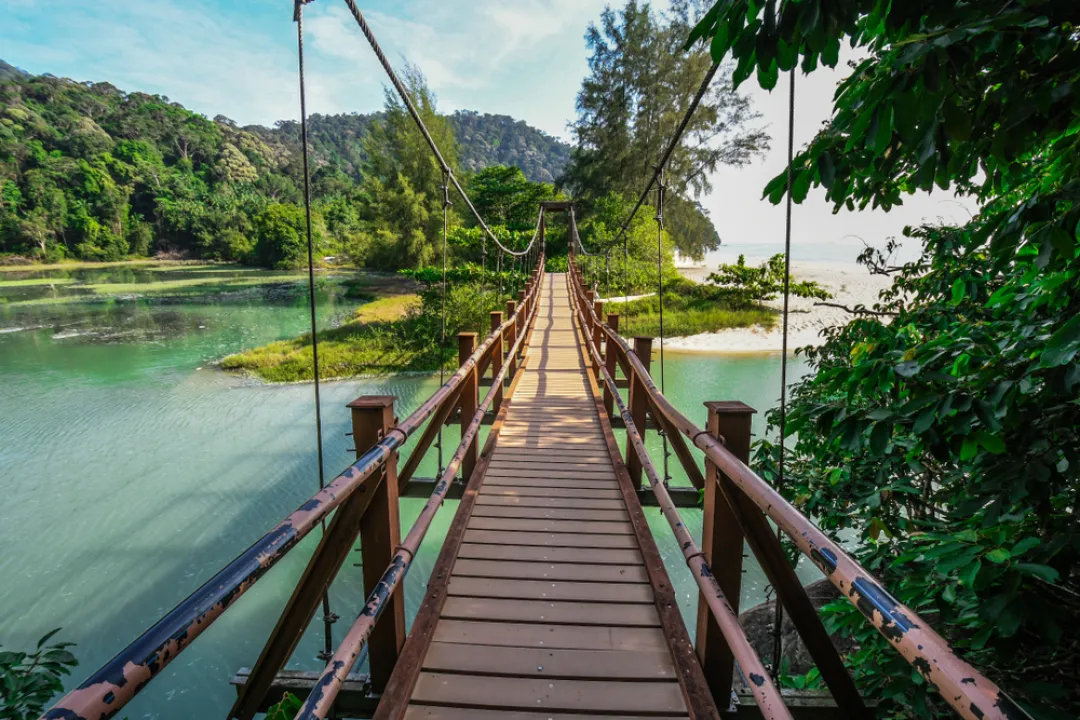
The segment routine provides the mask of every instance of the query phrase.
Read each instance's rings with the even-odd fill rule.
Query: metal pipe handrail
[[[710,459],[717,468],[793,541],[796,545],[826,576],[842,595],[855,605],[870,622],[961,716],[970,720],[1012,720],[1029,716],[995,684],[958,656],[948,643],[912,610],[894,598],[873,575],[863,568],[764,480],[726,448],[723,443],[690,421],[667,400],[628,343],[586,307],[590,322],[600,325],[609,342],[617,343],[658,411]]]
[[[431,397],[340,474],[143,633],[76,688],[65,695],[42,716],[43,720],[98,717],[112,717],[200,635],[242,595],[330,513],[367,482],[405,442],[438,408],[476,366],[479,359],[511,324],[518,322],[521,307],[493,332]],[[531,302],[540,285],[535,283],[526,297]]]
[[[668,522],[705,600],[738,664],[744,679],[765,719],[783,719],[792,717],[760,658],[751,645],[734,611],[714,576],[702,552],[683,522],[667,489],[661,480],[645,447],[641,433],[636,427],[632,417],[601,357],[589,333],[584,333],[586,346],[598,375],[611,392],[625,424],[628,441],[637,455],[663,515]],[[580,322],[584,326],[586,322],[579,297],[571,297]]]
[[[410,569],[413,559],[448,491],[473,440],[478,433],[484,418],[507,375],[510,365],[505,363],[494,379],[491,387],[478,407],[456,451],[406,537],[399,546],[379,581],[369,594],[365,605],[325,668],[308,697],[296,716],[296,720],[321,720],[328,715],[341,688],[352,668],[360,657],[370,635],[393,593]],[[511,348],[511,354],[517,352],[528,333],[521,333]],[[531,323],[538,312],[539,305],[534,303],[526,324]]]

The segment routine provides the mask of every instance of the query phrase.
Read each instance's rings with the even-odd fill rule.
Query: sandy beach
[[[879,292],[889,286],[890,278],[870,275],[865,268],[855,263],[813,261],[793,261],[791,271],[794,280],[814,280],[827,288],[834,297],[829,301],[853,308],[860,304],[872,308],[878,297]],[[779,319],[773,330],[762,328],[734,329],[685,337],[664,339],[665,348],[669,350],[732,353],[757,353],[782,352],[782,334]],[[791,298],[789,320],[789,349],[821,344],[823,340],[820,334],[824,328],[845,324],[854,316],[839,308],[815,306],[816,299]],[[684,276],[703,283],[713,268],[708,267],[683,266],[678,268]],[[764,257],[746,257],[747,264],[758,265],[765,261]],[[779,310],[782,309],[782,297],[766,304]]]

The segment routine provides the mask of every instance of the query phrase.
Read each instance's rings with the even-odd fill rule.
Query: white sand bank
[[[890,278],[870,275],[866,269],[855,263],[792,261],[791,273],[794,280],[814,280],[827,288],[834,297],[828,301],[852,308],[862,305],[872,309],[880,291],[890,286]],[[775,328],[770,330],[764,328],[734,329],[685,337],[664,339],[665,349],[684,351],[748,353],[782,351],[782,333],[779,317]],[[788,351],[810,345],[819,345],[824,341],[820,334],[824,328],[845,324],[855,316],[839,308],[815,306],[816,299],[792,298],[790,303]],[[701,282],[705,280],[712,268],[680,268],[685,277]],[[782,310],[782,297],[766,305]],[[747,264],[758,265],[766,259],[747,257]]]

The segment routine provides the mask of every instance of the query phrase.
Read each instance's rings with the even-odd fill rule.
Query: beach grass
[[[757,327],[771,328],[777,323],[778,311],[759,304],[748,305],[734,305],[713,287],[686,280],[677,280],[664,290],[663,316],[663,336],[668,337],[683,337],[729,329]],[[625,302],[612,302],[605,305],[604,312],[620,314],[620,335],[660,337],[660,300],[657,294]]]
[[[437,366],[437,354],[402,340],[403,335],[408,333],[409,318],[420,303],[418,296],[409,294],[383,297],[360,306],[349,321],[339,327],[319,332],[320,377],[329,379],[362,375],[392,374],[409,371],[428,371]],[[224,369],[248,373],[268,382],[296,382],[314,379],[311,334],[307,333],[297,338],[275,342],[252,350],[228,356],[220,363]]]

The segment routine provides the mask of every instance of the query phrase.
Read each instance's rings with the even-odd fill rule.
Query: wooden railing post
[[[739,521],[719,489],[717,478],[718,468],[706,459],[702,541],[701,548],[716,579],[735,613],[739,612],[743,560],[744,538]],[[704,601],[699,601],[696,638],[696,649],[707,680],[718,704],[722,704],[730,697],[734,659],[715,620]],[[749,464],[752,416],[757,411],[742,402],[705,402],[708,409],[707,430],[714,438],[722,439],[727,449],[743,463]]]
[[[526,318],[530,315],[528,306],[525,301],[526,297],[525,291],[520,291],[518,297],[517,305],[520,309],[517,325],[517,335],[522,335],[527,331],[525,326]],[[524,348],[525,341],[520,345],[518,354],[520,358]]]
[[[401,542],[398,503],[397,456],[396,452],[387,459],[382,480],[378,485],[366,511],[360,519],[360,535],[364,591],[365,597],[375,589]],[[398,585],[372,632],[369,642],[370,680],[373,692],[381,693],[393,672],[396,662],[406,638],[405,625],[405,611],[403,586]],[[352,417],[353,438],[358,457],[380,441],[396,425],[393,396],[363,396],[348,404]]]
[[[629,403],[632,421],[644,440],[646,434],[647,391],[636,370],[630,380]],[[636,489],[640,489],[642,485],[642,465],[631,443],[627,442],[626,451],[627,459],[626,464],[632,483]],[[647,372],[651,365],[652,337],[634,337],[634,351]]]
[[[590,337],[593,335],[595,323],[588,309],[595,307],[596,301],[596,292],[590,289],[586,294],[586,301],[587,305],[583,309],[587,327],[587,332]]]
[[[463,437],[477,409],[479,401],[478,392],[478,376],[475,367],[468,373],[463,383],[463,388],[458,403],[460,410],[460,425]],[[465,364],[476,349],[477,341],[477,334],[472,332],[464,332],[458,334],[459,348],[459,367]],[[474,437],[466,451],[462,464],[462,477],[465,483],[469,482],[478,457],[478,446],[477,437]]]
[[[602,317],[603,303],[597,299],[593,304],[593,311],[595,312],[597,320],[593,325],[593,332],[592,339],[598,353],[602,351],[603,329],[600,320]],[[603,374],[600,367],[598,365],[594,370],[598,384],[604,385],[602,378]]]
[[[604,352],[605,366],[612,379],[616,379],[617,357],[618,349],[617,344],[609,338],[606,342]],[[606,383],[604,383],[604,403],[608,417],[612,416],[614,409],[614,399]],[[619,319],[618,314],[611,313],[607,315],[607,324],[613,332],[618,333]]]
[[[491,328],[495,338],[492,354],[491,369],[493,382],[498,376],[502,369],[504,360],[503,349],[503,334],[500,328],[503,322],[503,313],[500,311],[493,311],[490,313],[491,321]],[[492,407],[493,411],[497,413],[501,407],[503,396],[503,383],[500,382],[496,389]]]
[[[507,329],[506,350],[513,348],[517,340],[518,328],[518,322],[510,323]],[[517,366],[517,360],[516,353],[510,353],[507,357],[508,367],[507,378],[510,382],[514,378]],[[517,303],[510,299],[506,304],[506,318],[512,318],[517,309]]]

